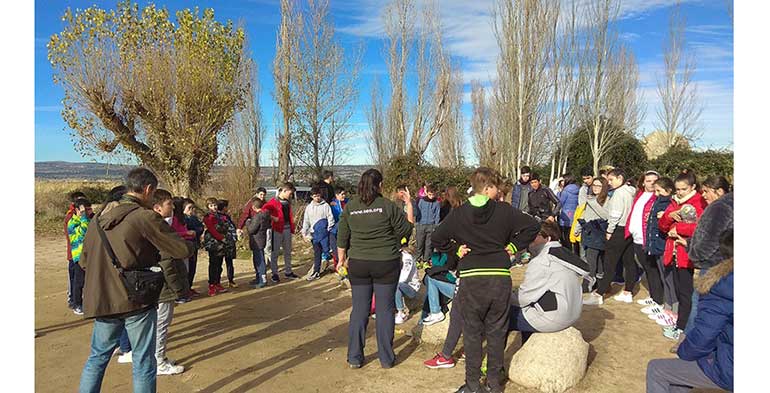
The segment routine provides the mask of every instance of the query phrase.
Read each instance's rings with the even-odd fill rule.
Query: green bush
[[[642,173],[649,168],[648,161],[643,147],[640,141],[633,136],[628,134],[624,134],[614,149],[610,150],[600,161],[599,166],[610,165],[624,169],[629,176],[634,176]],[[581,129],[572,136],[567,165],[568,172],[579,178],[581,170],[586,167],[593,168],[593,158],[590,145],[589,136],[589,131],[586,129]]]
[[[674,178],[685,169],[690,169],[694,171],[698,178],[702,180],[709,176],[716,175],[724,176],[732,182],[734,167],[734,157],[732,152],[708,150],[703,152],[698,152],[684,148],[672,149],[650,162],[650,166],[655,169],[664,176]]]
[[[424,182],[430,183],[436,185],[439,189],[443,189],[449,186],[454,186],[463,191],[470,186],[468,179],[469,175],[472,173],[472,169],[467,167],[449,168],[441,168],[431,165],[416,155],[412,155],[394,157],[384,169],[383,193],[387,196],[391,192],[395,190],[398,185],[405,184],[410,190],[412,195],[416,195],[418,191],[422,186]]]

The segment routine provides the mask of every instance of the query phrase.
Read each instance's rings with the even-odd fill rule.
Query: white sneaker
[[[118,357],[118,363],[126,364],[127,363],[132,363],[132,352],[130,351],[126,353],[119,356]]]
[[[637,304],[647,306],[657,305],[652,298],[648,297],[648,298],[637,300]]]
[[[184,372],[184,367],[180,365],[174,365],[166,361],[158,363],[157,370],[157,375],[171,375],[180,374]]]
[[[583,299],[583,304],[586,305],[602,305],[603,303],[603,296],[600,295],[592,292],[593,293],[588,293]]]
[[[657,324],[664,327],[671,327],[675,326],[677,321],[674,318],[667,314],[663,313],[664,314],[658,314],[657,318],[655,319]]]
[[[424,319],[423,320],[423,324],[427,326],[443,321],[445,319],[445,315],[440,312],[435,314],[430,314]]]
[[[400,325],[398,324],[403,324],[407,319],[407,314],[401,311],[398,311],[395,316],[395,324]]]
[[[633,294],[629,293],[622,292],[617,295],[613,297],[613,299],[620,302],[631,303],[633,302]]]
[[[641,309],[641,312],[648,315],[655,314],[659,314],[663,313],[663,308],[656,304],[652,304],[654,305],[649,305]]]

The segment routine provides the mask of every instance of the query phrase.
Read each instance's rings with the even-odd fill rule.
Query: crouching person
[[[90,353],[82,373],[79,392],[84,393],[99,392],[106,369],[124,327],[133,350],[133,392],[156,392],[156,371],[155,347],[157,314],[155,300],[140,304],[132,302],[115,264],[126,270],[158,269],[158,262],[163,258],[185,259],[193,253],[193,247],[180,238],[172,228],[157,214],[150,209],[158,181],[152,172],[142,167],[129,172],[126,181],[127,192],[115,207],[102,214],[91,223],[84,239],[80,262],[81,267],[85,270],[85,282],[83,300],[83,310],[86,318],[95,318]]]
[[[554,222],[542,222],[539,233],[528,249],[534,257],[528,264],[524,279],[518,290],[513,292],[510,316],[509,331],[521,331],[522,345],[535,332],[549,333],[563,330],[573,325],[580,317],[582,309],[582,290],[580,277],[586,280],[593,281],[590,276],[588,263],[559,243],[560,229]]]

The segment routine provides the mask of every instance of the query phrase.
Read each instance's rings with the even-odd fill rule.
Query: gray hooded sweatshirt
[[[539,332],[556,332],[572,326],[580,317],[582,310],[582,282],[581,278],[590,279],[587,263],[565,248],[557,241],[552,241],[545,244],[537,256],[529,262],[522,284],[512,295],[512,304],[521,308],[526,321]]]
[[[327,219],[327,227],[329,231],[333,228],[335,221],[330,206],[323,198],[319,204],[313,201],[305,207],[303,222],[301,233],[304,236],[308,236],[313,233],[313,228],[317,222],[324,218]]]
[[[609,213],[607,233],[612,234],[618,226],[625,226],[632,207],[635,194],[635,188],[625,184],[614,191],[613,195],[605,205]]]

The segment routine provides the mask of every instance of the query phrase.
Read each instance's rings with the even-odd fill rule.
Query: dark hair
[[[608,171],[609,170],[604,169],[600,169],[599,172],[599,176],[606,175]]]
[[[402,184],[398,185],[396,189],[398,190],[396,191],[406,190],[407,186],[406,184]]]
[[[380,191],[380,185],[383,180],[383,176],[377,169],[371,168],[363,173],[358,184],[358,194],[360,201],[366,205],[370,204],[379,196],[381,196]]]
[[[434,193],[437,191],[437,187],[433,184],[428,184],[429,185],[426,185],[425,190],[426,194],[428,192]]]
[[[73,205],[77,208],[81,207],[82,206],[87,207],[91,207],[91,202],[87,199],[84,197],[80,198],[77,198],[73,203]]]
[[[314,195],[319,195],[321,194],[321,190],[319,185],[315,185],[311,188],[310,192],[311,196]]]
[[[531,173],[531,168],[528,166],[523,166],[521,169],[520,174],[527,174]]]
[[[159,205],[166,201],[167,200],[171,200],[173,199],[172,194],[168,191],[164,189],[157,189],[154,194],[153,199],[153,205]]]
[[[561,230],[556,222],[548,222],[545,221],[541,222],[539,234],[544,237],[550,237],[551,241],[559,241],[560,239]]]
[[[157,190],[158,180],[155,174],[147,168],[139,167],[131,170],[127,175],[125,183],[128,192],[142,193],[148,185]]]
[[[264,192],[266,195],[267,191],[264,187],[259,187],[256,189],[256,193]]]
[[[719,250],[720,255],[725,259],[729,259],[733,258],[734,246],[733,234],[733,230],[731,229],[722,235],[720,239]]]
[[[688,185],[697,187],[697,182],[696,177],[693,171],[691,170],[686,170],[688,169],[684,170],[676,177],[675,182],[686,182]]]
[[[260,209],[266,204],[266,202],[258,198],[253,201],[252,206],[257,208]]]
[[[336,185],[338,186],[335,186],[335,194],[338,194],[344,191],[346,191],[345,187],[340,185]]]
[[[625,172],[622,168],[615,168],[607,172],[607,176],[622,177],[624,181],[628,179],[628,178]]]
[[[174,209],[173,211],[173,215],[175,218],[183,223],[185,218],[184,213],[185,199],[181,197],[174,197],[173,200]]]
[[[606,179],[600,176],[601,177],[594,178],[592,182],[592,186],[594,182],[598,181],[601,183],[602,187],[601,191],[596,196],[597,201],[602,207],[606,203],[608,196],[609,187],[608,182]]]
[[[333,172],[329,170],[324,170],[323,172],[322,170],[322,175],[321,179],[324,180],[328,179],[332,177],[333,177]]]
[[[659,177],[655,182],[655,184],[659,186],[665,190],[670,193],[673,193],[675,187],[674,184],[673,180],[667,177]]]
[[[490,168],[486,167],[478,167],[471,175],[469,180],[474,192],[475,193],[479,194],[483,191],[485,187],[492,186],[500,188],[502,180],[499,174],[494,170]]]
[[[564,174],[563,176],[562,174],[563,182],[564,182],[563,185],[565,187],[571,184],[575,184],[577,182],[576,181],[575,177],[571,174]]]
[[[539,174],[533,172],[530,177],[530,181],[534,180],[541,181],[541,178]]]
[[[290,190],[293,192],[297,191],[296,190],[295,186],[290,182],[284,182],[280,187],[281,191]]]
[[[192,205],[197,208],[196,204],[192,199],[185,197],[183,199],[183,206]]]
[[[69,198],[70,202],[74,204],[76,200],[84,198],[86,198],[86,196],[83,192],[77,191],[76,191],[69,194]]]
[[[593,177],[593,171],[592,169],[588,167],[585,167],[581,169],[581,177],[584,177],[589,176]]]
[[[217,201],[217,209],[218,211],[222,211],[228,207],[229,205],[229,201],[224,199],[222,199]]]
[[[123,185],[119,185],[119,186],[114,187],[109,191],[107,201],[105,202],[115,202],[121,200],[124,195],[127,191],[127,187]]]
[[[706,178],[702,184],[703,187],[707,187],[715,190],[722,189],[724,193],[729,193],[731,190],[731,186],[729,182],[725,177],[721,176],[711,176]]]

